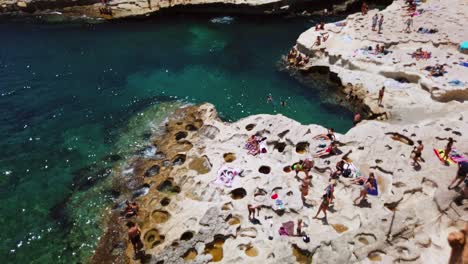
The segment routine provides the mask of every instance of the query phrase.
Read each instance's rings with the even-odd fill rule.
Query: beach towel
[[[241,171],[241,170],[233,168],[227,166],[223,166],[218,170],[217,174],[217,178],[215,181],[216,184],[224,185],[226,187],[231,187],[235,176],[239,175]]]
[[[452,149],[448,156],[447,162],[450,164],[456,164],[462,162],[467,162],[468,160],[468,158],[463,156],[464,155],[459,154],[455,148],[452,148]],[[434,152],[437,157],[443,162],[445,162],[444,158],[445,156],[445,150],[443,149],[435,149],[434,147]]]
[[[433,150],[435,154],[439,159],[440,161],[444,162],[445,153],[444,149],[436,149],[434,148]],[[450,159],[450,156],[447,160],[447,161],[449,164],[453,164],[455,163],[454,161]]]
[[[335,22],[335,25],[339,27],[343,27],[346,26],[347,22],[346,24],[346,21],[338,21],[340,22]]]
[[[456,80],[452,80],[448,82],[451,86],[458,86],[462,87],[465,86],[465,83],[459,80],[455,79]]]
[[[278,199],[276,199],[275,202],[274,209],[277,210],[284,210],[284,204],[282,200]]]
[[[468,162],[468,158],[466,157],[465,157],[457,152],[456,148],[452,148],[450,153],[449,156],[450,159],[457,163],[466,162]]]
[[[368,194],[374,196],[378,196],[378,185],[376,179],[374,179],[372,183],[374,187],[374,189],[368,188],[367,190]]]
[[[460,49],[463,50],[468,50],[468,41],[465,41],[460,44]]]
[[[289,236],[293,236],[294,234],[294,223],[293,221],[290,221],[283,223],[279,230],[280,234],[280,235]]]

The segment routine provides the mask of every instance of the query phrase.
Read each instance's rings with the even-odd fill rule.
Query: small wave
[[[231,24],[234,20],[234,18],[229,16],[224,16],[222,17],[217,17],[210,20],[212,23],[221,24]]]
[[[138,154],[144,157],[149,158],[153,157],[156,153],[157,149],[155,146],[151,145],[152,146],[148,146],[138,151]]]

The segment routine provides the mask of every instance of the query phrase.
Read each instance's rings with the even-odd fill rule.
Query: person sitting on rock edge
[[[360,113],[356,112],[358,113],[355,113],[353,120],[353,123],[355,127],[360,121],[361,123],[361,117]]]
[[[334,141],[336,138],[334,134],[334,128],[330,128],[327,130],[327,134],[320,134],[312,138],[314,139],[318,139],[329,140]]]

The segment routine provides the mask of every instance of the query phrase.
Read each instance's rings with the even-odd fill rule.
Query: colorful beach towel
[[[217,174],[217,178],[215,181],[215,183],[222,185],[224,185],[226,187],[231,187],[235,176],[239,175],[241,172],[241,170],[233,168],[227,166],[223,166],[218,170]]]
[[[293,236],[294,234],[294,223],[293,221],[289,221],[284,223],[283,223],[279,230],[279,234],[282,236]]]
[[[459,154],[455,148],[452,148],[451,152],[449,153],[448,158],[447,160],[449,164],[456,164],[462,162],[467,162],[468,160],[468,158],[463,156],[464,155]],[[437,157],[443,162],[445,162],[444,157],[445,159],[445,150],[443,149],[435,149],[434,147],[434,152]]]

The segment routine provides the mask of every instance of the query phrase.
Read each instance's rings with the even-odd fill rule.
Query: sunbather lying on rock
[[[444,65],[437,64],[434,66],[428,66],[424,68],[425,70],[430,72],[429,76],[438,77],[443,76],[446,72]]]
[[[432,29],[421,27],[419,29],[418,27],[417,33],[426,34],[433,34],[438,32],[438,29]]]
[[[314,156],[315,157],[322,157],[331,155],[335,155],[336,153],[337,147],[335,142],[333,140],[328,147],[324,149],[317,152]]]
[[[431,58],[431,52],[423,51],[422,48],[418,48],[416,51],[411,54],[412,58],[415,58],[416,60],[423,59],[427,59]]]
[[[312,138],[315,139],[321,139],[335,141],[336,139],[335,135],[334,134],[334,128],[330,128],[328,129],[326,134],[320,134]]]

